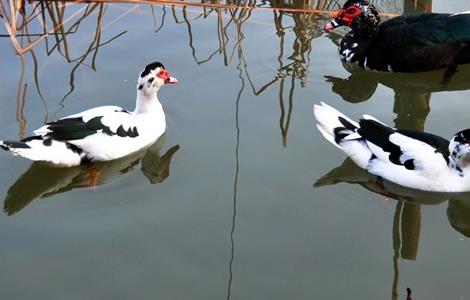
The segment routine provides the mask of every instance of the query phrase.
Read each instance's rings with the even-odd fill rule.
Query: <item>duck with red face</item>
[[[89,166],[98,161],[109,161],[124,157],[142,150],[156,142],[166,129],[165,113],[157,95],[160,88],[169,84],[174,84],[179,81],[170,75],[167,69],[159,62],[154,62],[147,65],[142,71],[137,79],[136,104],[135,109],[131,111],[112,105],[100,106],[50,122],[34,131],[33,135],[19,141],[0,140],[0,148],[16,155],[58,167],[69,167],[81,165]]]
[[[373,5],[364,0],[347,0],[342,9],[333,14],[333,19],[325,25],[324,30],[329,31],[341,26],[347,26],[351,28],[350,32],[344,36],[339,47],[340,58],[348,65],[356,65],[364,69],[389,72],[404,72],[411,73],[428,71],[438,69],[446,69],[454,72],[458,64],[470,63],[470,12],[455,14],[425,13],[396,17],[381,23],[378,12]]]

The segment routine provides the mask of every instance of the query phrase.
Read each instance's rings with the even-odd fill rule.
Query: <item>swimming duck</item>
[[[450,142],[444,138],[428,133],[396,129],[387,126],[369,115],[364,115],[362,119],[357,123],[327,104],[314,105],[314,113],[317,123],[317,127],[325,138],[348,155],[357,165],[370,173],[406,187],[425,191],[442,192],[459,192],[470,191],[470,129],[463,130],[455,134]]]
[[[153,144],[164,132],[166,128],[165,115],[162,106],[157,97],[157,92],[163,85],[177,83],[178,79],[171,77],[161,62],[154,62],[147,65],[140,74],[137,85],[136,107],[132,112],[117,106],[102,106],[94,108],[50,122],[36,130],[33,135],[19,141],[0,141],[0,147],[7,151],[34,161],[39,161],[61,167],[68,167],[80,165],[88,165],[96,161],[108,161],[123,157],[136,152]]]
[[[340,26],[349,26],[352,30],[342,38],[339,48],[341,59],[351,65],[357,65],[362,68],[379,71],[392,72],[420,72],[438,69],[447,69],[450,76],[455,70],[457,65],[470,63],[470,11],[456,14],[432,13],[424,13],[395,17],[380,24],[380,18],[376,9],[373,5],[364,0],[348,0],[341,9],[334,14],[332,20],[323,28],[328,31]]]

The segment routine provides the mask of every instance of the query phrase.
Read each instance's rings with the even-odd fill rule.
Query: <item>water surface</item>
[[[470,67],[462,67],[447,86],[440,85],[441,71],[411,75],[358,72],[350,75],[342,66],[335,48],[345,30],[327,34],[321,30],[329,15],[292,13],[257,9],[210,10],[194,7],[111,4],[94,6],[68,5],[65,18],[82,9],[66,23],[66,41],[52,35],[22,56],[16,56],[8,38],[0,38],[1,71],[0,76],[0,137],[11,139],[25,136],[44,122],[99,105],[113,104],[133,109],[137,74],[147,63],[159,59],[181,83],[163,88],[158,95],[166,110],[168,128],[164,137],[151,149],[124,160],[99,166],[105,175],[96,187],[87,187],[87,174],[81,169],[51,170],[1,152],[0,194],[4,195],[5,213],[0,216],[0,285],[4,299],[406,299],[406,287],[412,288],[414,299],[467,299],[470,295],[467,277],[469,269],[470,201],[466,195],[447,196],[415,193],[391,186],[385,196],[374,178],[357,168],[317,132],[312,115],[312,105],[323,100],[356,119],[366,112],[391,125],[406,129],[424,130],[447,137],[469,126]],[[407,1],[375,1],[382,12],[406,13],[416,8]],[[303,8],[331,10],[340,7],[335,1],[318,1]],[[39,22],[31,22],[28,33],[41,33]],[[260,4],[264,7],[289,6],[274,1]],[[430,0],[417,8],[430,8]],[[73,24],[86,12],[78,27]]]

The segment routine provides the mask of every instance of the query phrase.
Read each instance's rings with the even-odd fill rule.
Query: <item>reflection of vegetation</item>
[[[283,144],[287,145],[287,138],[290,125],[294,102],[296,81],[300,81],[302,87],[306,85],[307,79],[309,74],[311,46],[312,40],[322,34],[322,26],[326,17],[320,14],[304,13],[293,13],[288,10],[325,10],[339,7],[335,2],[318,0],[319,1],[265,1],[261,2],[251,1],[225,1],[226,8],[215,7],[210,9],[206,7],[194,17],[189,18],[187,6],[182,9],[182,17],[178,17],[175,6],[173,9],[173,16],[177,24],[187,24],[189,45],[196,63],[201,64],[208,62],[217,54],[222,55],[225,67],[231,64],[238,48],[241,53],[237,56],[244,70],[244,74],[252,89],[254,95],[259,95],[272,86],[278,85],[280,113],[279,123]],[[243,42],[244,38],[243,25],[249,20],[253,6],[267,6],[275,8],[281,8],[286,10],[272,10],[276,34],[279,39],[279,53],[277,57],[278,68],[272,79],[267,82],[256,87],[246,59],[246,54],[243,50]],[[212,14],[216,16],[218,43],[213,51],[204,58],[200,58],[194,45],[194,32],[192,24],[201,18],[205,19]],[[292,32],[295,36],[290,54],[286,54],[286,35]],[[222,4],[220,1],[205,1],[204,3]],[[234,3],[238,7],[231,7]]]
[[[235,158],[235,171],[233,189],[233,195],[232,218],[230,234],[230,240],[231,244],[229,266],[229,276],[227,288],[227,292],[226,299],[229,300],[231,297],[232,286],[233,280],[233,264],[235,257],[235,238],[234,238],[236,226],[237,207],[238,193],[238,183],[240,167],[239,166],[239,159],[240,137],[239,114],[240,108],[240,104],[241,96],[245,88],[245,81],[243,77],[243,71],[241,68],[241,63],[237,64],[237,69],[239,72],[239,78],[241,82],[240,90],[238,92],[235,104],[235,125],[236,135]],[[238,48],[238,53],[239,57],[242,54],[240,45]]]
[[[17,94],[17,119],[20,125],[19,136],[23,137],[26,123],[23,113],[28,87],[24,82],[25,66],[25,54],[30,53],[33,65],[33,73],[36,90],[45,107],[45,122],[49,117],[46,102],[40,87],[39,68],[38,56],[36,52],[39,43],[44,42],[46,56],[56,52],[73,66],[69,74],[69,90],[62,98],[61,105],[75,89],[75,73],[82,65],[96,71],[96,61],[100,47],[109,43],[126,32],[126,30],[104,41],[102,37],[103,21],[107,4],[91,3],[79,6],[69,5],[61,1],[40,1],[27,5],[22,1],[0,1],[0,14],[8,34],[2,37],[9,37],[16,52],[20,57],[20,76]],[[96,25],[88,45],[79,55],[73,55],[71,49],[71,38],[79,29],[84,21],[92,16],[96,18]]]

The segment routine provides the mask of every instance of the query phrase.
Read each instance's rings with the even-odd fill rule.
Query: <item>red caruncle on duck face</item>
[[[342,9],[333,14],[333,18],[337,20],[341,20],[344,25],[350,26],[356,17],[362,13],[362,11],[359,7],[352,5],[344,9]]]
[[[179,81],[175,78],[170,76],[169,72],[165,69],[162,69],[157,72],[156,77],[157,77],[163,80],[165,84],[174,84],[178,82]]]
[[[165,81],[169,79],[169,72],[163,69],[158,72],[157,72],[156,76],[164,80]]]

